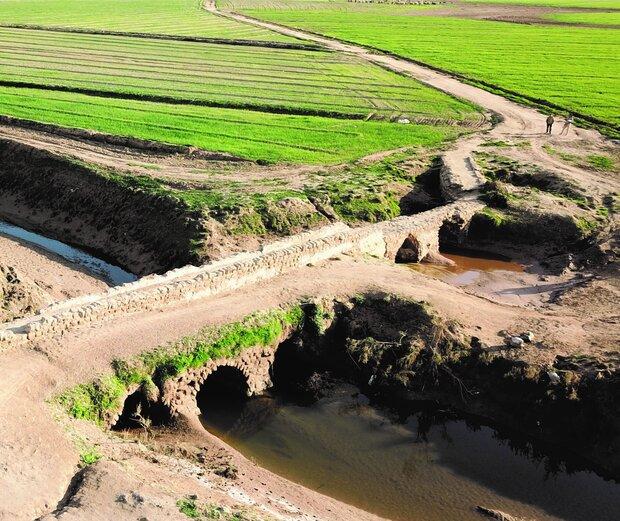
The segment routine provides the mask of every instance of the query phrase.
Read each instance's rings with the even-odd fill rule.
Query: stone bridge
[[[354,228],[338,223],[274,242],[257,251],[242,253],[201,266],[188,266],[170,271],[165,274],[146,276],[135,282],[112,288],[103,293],[76,298],[46,307],[34,316],[0,325],[0,348],[17,345],[45,337],[61,335],[68,331],[90,323],[112,319],[118,315],[157,309],[169,304],[204,298],[277,276],[297,268],[318,263],[343,254],[365,254],[394,260],[403,246],[408,261],[420,261],[430,253],[439,251],[439,230],[448,222],[453,230],[465,229],[475,212],[482,208],[482,203],[472,200],[461,200],[431,210],[410,216],[404,216],[385,222]]]

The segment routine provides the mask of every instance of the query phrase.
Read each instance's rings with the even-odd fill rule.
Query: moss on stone
[[[167,379],[178,375],[192,368],[200,367],[210,360],[222,358],[233,358],[245,349],[258,346],[272,346],[288,328],[298,329],[302,326],[305,316],[303,309],[299,304],[286,309],[279,309],[251,315],[239,321],[219,326],[208,326],[194,335],[188,336],[173,344],[147,352],[131,360],[115,360],[112,364],[113,373],[88,384],[81,384],[66,391],[57,397],[58,402],[72,417],[93,421],[100,425],[104,423],[108,412],[118,410],[122,405],[121,401],[131,385],[140,385],[146,388],[155,388],[155,382],[161,384]]]

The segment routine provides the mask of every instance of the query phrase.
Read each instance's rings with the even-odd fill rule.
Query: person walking
[[[552,131],[552,127],[554,123],[555,119],[554,119],[553,115],[549,115],[546,120],[546,132],[544,133],[551,135]]]
[[[569,113],[566,118],[562,129],[560,133],[560,135],[568,135],[570,128],[571,124],[573,123],[574,119],[573,114]]]

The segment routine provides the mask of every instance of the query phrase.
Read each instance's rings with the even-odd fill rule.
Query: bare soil
[[[470,19],[489,20],[514,23],[542,25],[564,25],[601,28],[615,28],[616,26],[566,22],[558,21],[544,17],[550,14],[587,12],[614,12],[608,9],[584,8],[547,7],[546,6],[503,4],[495,3],[491,4],[463,2],[456,1],[435,9],[413,10],[408,16],[450,16]]]
[[[34,313],[47,304],[101,291],[108,287],[106,283],[58,256],[11,238],[0,236],[0,298],[0,322],[16,319]]]

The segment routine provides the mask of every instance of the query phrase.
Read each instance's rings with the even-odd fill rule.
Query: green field
[[[454,128],[411,124],[406,125],[377,121],[343,120],[310,116],[296,116],[196,106],[192,107],[128,100],[116,100],[76,94],[28,89],[0,88],[0,113],[24,119],[76,128],[90,129],[111,134],[199,147],[204,149],[229,153],[251,159],[305,163],[333,163],[352,160],[369,153],[408,146],[435,146],[456,135]]]
[[[620,10],[619,12],[599,13],[590,13],[586,12],[576,13],[559,13],[546,15],[545,18],[556,21],[579,24],[610,25],[616,25],[620,26]]]
[[[226,19],[207,12],[201,8],[201,0],[0,0],[0,24],[25,24],[49,27],[61,27],[187,36],[274,41],[299,41],[276,33]]]
[[[71,34],[34,30],[0,29],[0,76],[1,80],[146,96],[164,96],[177,99],[221,106],[255,107],[297,113],[308,111],[321,114],[336,113],[355,116],[403,114],[412,117],[427,117],[459,120],[476,115],[473,107],[416,82],[340,53],[198,43],[97,35]]]
[[[620,9],[620,0],[463,0],[471,3],[492,4],[510,4],[536,6],[561,7],[599,8],[600,9],[607,8],[616,9]]]
[[[615,30],[560,26],[529,25],[445,17],[417,16],[409,7],[390,5],[380,11],[374,9],[346,11],[325,9],[309,10],[244,10],[248,15],[309,30],[385,50],[460,74],[475,81],[481,81],[591,117],[597,118],[617,128],[620,123],[620,32]]]

